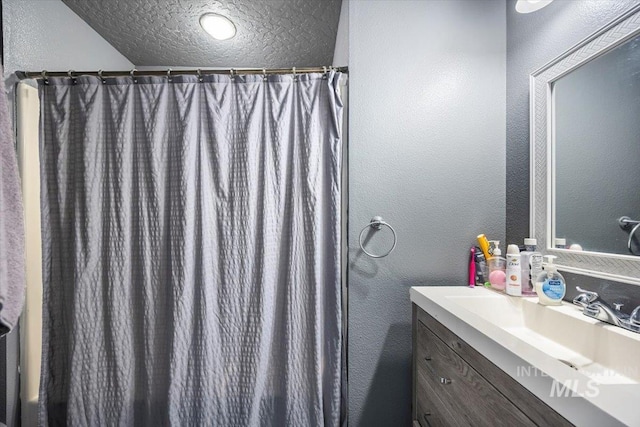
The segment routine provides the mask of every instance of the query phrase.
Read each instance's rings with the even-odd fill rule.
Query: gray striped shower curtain
[[[333,71],[327,74],[244,76],[209,75],[201,83],[196,76],[148,77],[100,79],[96,77],[54,78],[39,82],[43,252],[43,357],[39,404],[40,425],[80,426],[337,426],[340,422],[342,363],[340,262],[342,111],[339,83],[345,76]]]

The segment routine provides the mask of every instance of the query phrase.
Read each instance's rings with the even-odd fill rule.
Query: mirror
[[[619,218],[625,216],[635,220],[640,217],[640,36],[636,36],[604,54],[563,76],[551,84],[552,98],[551,113],[553,118],[552,153],[555,163],[552,170],[553,200],[552,234],[555,247],[556,239],[564,239],[567,247],[578,244],[585,250],[618,254],[630,254],[629,245],[634,254],[640,254],[640,232],[630,237],[631,226],[620,227]]]
[[[539,248],[558,257],[556,262],[563,270],[640,285],[640,225],[635,230],[638,234],[628,238],[636,223],[619,223],[621,216],[640,221],[640,167],[640,4],[532,74],[530,81],[531,147],[531,195],[530,220],[531,236],[537,238]],[[628,249],[629,240],[633,254]]]

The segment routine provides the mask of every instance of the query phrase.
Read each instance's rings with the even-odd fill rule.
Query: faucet
[[[576,285],[576,289],[581,293],[573,299],[573,304],[583,307],[583,314],[601,321],[635,332],[640,333],[640,322],[636,313],[640,312],[640,307],[636,308],[631,316],[619,310],[623,304],[615,303],[612,306],[600,298],[596,292],[585,290]]]

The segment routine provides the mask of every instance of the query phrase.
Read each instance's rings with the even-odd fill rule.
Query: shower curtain
[[[333,71],[326,74],[251,76],[195,76],[116,78],[53,78],[39,82],[43,253],[43,355],[39,405],[40,425],[99,426],[334,426],[340,423],[342,364],[340,259],[342,112],[339,84],[344,75]]]

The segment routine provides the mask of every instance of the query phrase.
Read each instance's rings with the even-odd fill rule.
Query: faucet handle
[[[573,299],[573,303],[580,306],[585,307],[599,298],[599,295],[595,292],[583,289],[576,285],[576,289],[581,293]]]
[[[592,302],[596,300],[599,296],[596,292],[583,289],[578,286],[576,286],[576,290],[577,290],[582,293],[587,295],[590,299],[590,302]]]
[[[613,303],[614,309],[618,311],[620,311],[621,307],[625,304],[621,303]]]

